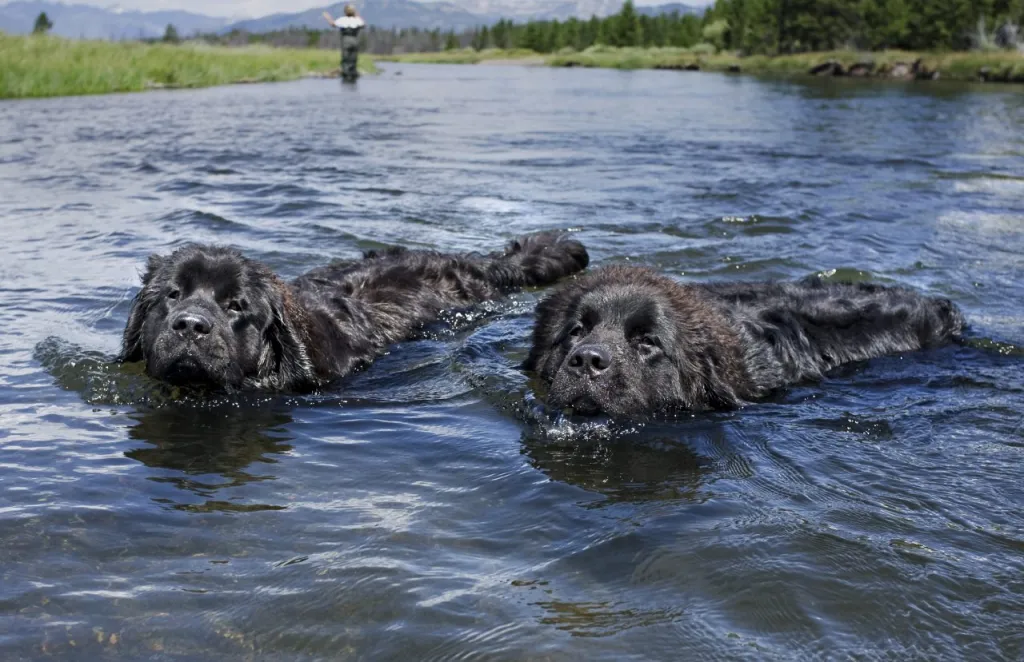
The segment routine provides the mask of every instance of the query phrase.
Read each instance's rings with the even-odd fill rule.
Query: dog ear
[[[271,320],[266,333],[266,345],[263,349],[259,367],[259,380],[262,385],[278,389],[288,389],[303,385],[316,383],[316,375],[304,340],[307,336],[308,322],[304,313],[295,303],[284,284],[274,278],[269,285],[269,301],[271,312]]]
[[[536,308],[532,343],[530,353],[521,367],[527,371],[544,373],[553,366],[548,365],[569,316],[574,314],[582,290],[576,282],[567,282],[541,301]],[[547,379],[551,376],[544,374]]]
[[[169,259],[155,254],[149,257],[146,269],[142,276],[142,287],[134,297],[122,341],[122,347],[119,360],[125,362],[141,361],[143,357],[141,340],[143,326],[153,305],[157,302],[160,291],[159,282],[155,281],[156,276]]]

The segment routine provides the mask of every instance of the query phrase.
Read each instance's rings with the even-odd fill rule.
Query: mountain
[[[53,33],[64,37],[114,40],[161,37],[168,24],[173,24],[181,36],[189,36],[197,33],[224,32],[235,29],[258,33],[294,27],[327,28],[321,14],[325,7],[319,6],[295,13],[282,13],[238,22],[181,11],[144,12],[37,0],[20,0],[0,6],[0,31],[16,34],[30,33],[39,12],[45,12],[54,25]],[[574,16],[588,19],[591,15],[606,16],[620,11],[622,0],[446,0],[439,2],[416,2],[412,0],[354,0],[358,10],[370,25],[386,28],[412,27],[460,31],[482,25],[489,25],[505,17],[522,22],[530,19],[561,20]],[[650,15],[675,11],[682,13],[701,11],[694,7],[677,3],[662,5],[637,7],[637,11]],[[325,8],[337,17],[342,14],[344,2]]]
[[[370,25],[385,28],[397,27],[402,28],[413,27],[459,31],[482,25],[490,25],[503,18],[524,21],[532,19],[545,20],[564,20],[570,17],[588,18],[593,15],[605,16],[619,12],[623,0],[446,0],[439,2],[422,3],[411,0],[353,0],[360,14]],[[324,7],[317,7],[302,12],[276,14],[266,17],[233,23],[227,29],[238,29],[256,33],[295,27],[323,28],[327,25],[321,15]],[[637,7],[638,12],[650,15],[672,12],[693,13],[703,9],[679,3]],[[333,16],[340,16],[345,3],[339,3],[326,8]]]
[[[23,34],[30,33],[39,14],[44,11],[53,24],[52,33],[63,37],[114,40],[159,37],[163,35],[168,24],[173,24],[183,37],[199,32],[215,32],[229,23],[229,19],[211,17],[183,11],[162,11],[152,12],[124,11],[116,8],[108,9],[86,5],[67,4],[39,1],[18,1],[0,6],[0,30],[13,34]]]
[[[621,8],[623,0],[451,0],[452,4],[473,14],[491,17],[495,20],[502,18],[525,21],[530,19],[553,20],[564,20],[571,17],[588,18],[594,15],[602,17],[617,13]],[[635,7],[640,14],[655,15],[676,11],[680,13],[694,13],[702,10],[685,4],[673,3],[661,5]]]
[[[441,28],[459,31],[490,22],[490,20],[462,9],[450,2],[417,3],[411,0],[354,0],[353,4],[368,24],[380,27],[417,27],[427,29]],[[233,23],[227,29],[235,29],[258,33],[294,27],[327,28],[327,23],[321,15],[325,9],[335,17],[341,16],[346,3],[342,2],[326,7],[320,6],[296,13],[284,13]]]

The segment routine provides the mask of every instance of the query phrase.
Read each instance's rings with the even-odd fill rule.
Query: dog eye
[[[230,311],[235,312],[241,312],[247,307],[245,302],[237,300],[232,300],[227,307]]]
[[[571,337],[578,337],[582,335],[584,330],[583,325],[577,322],[570,330],[568,335]]]
[[[168,299],[175,300],[179,299],[180,295],[180,290],[175,289],[168,292],[167,297]]]
[[[639,346],[646,349],[652,349],[656,348],[660,346],[658,339],[649,335],[645,335],[640,337],[637,341]]]

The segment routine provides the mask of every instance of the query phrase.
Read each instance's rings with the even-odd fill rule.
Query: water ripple
[[[272,659],[593,660],[916,658],[1020,659],[1024,583],[1022,318],[1024,105],[1015,89],[951,84],[900,86],[854,81],[791,81],[653,72],[419,66],[343,88],[328,80],[0,104],[0,207],[6,238],[0,249],[0,548],[0,658]],[[966,346],[860,363],[737,412],[641,421],[581,421],[544,410],[538,385],[517,369],[527,352],[537,291],[449,315],[336,388],[308,395],[222,395],[174,390],[112,360],[145,256],[194,240],[236,245],[286,277],[390,243],[455,251],[492,251],[517,233],[573,227],[596,263],[644,264],[686,281],[820,277],[902,283],[957,300],[973,324]]]

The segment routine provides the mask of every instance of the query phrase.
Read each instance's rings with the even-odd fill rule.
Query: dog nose
[[[212,324],[206,316],[194,311],[181,312],[173,318],[171,324],[172,329],[180,333],[190,334],[197,338],[209,334],[212,328]]]
[[[606,371],[612,365],[612,355],[606,348],[600,345],[589,344],[580,346],[573,350],[569,357],[568,366],[576,372],[588,372],[595,377]]]

